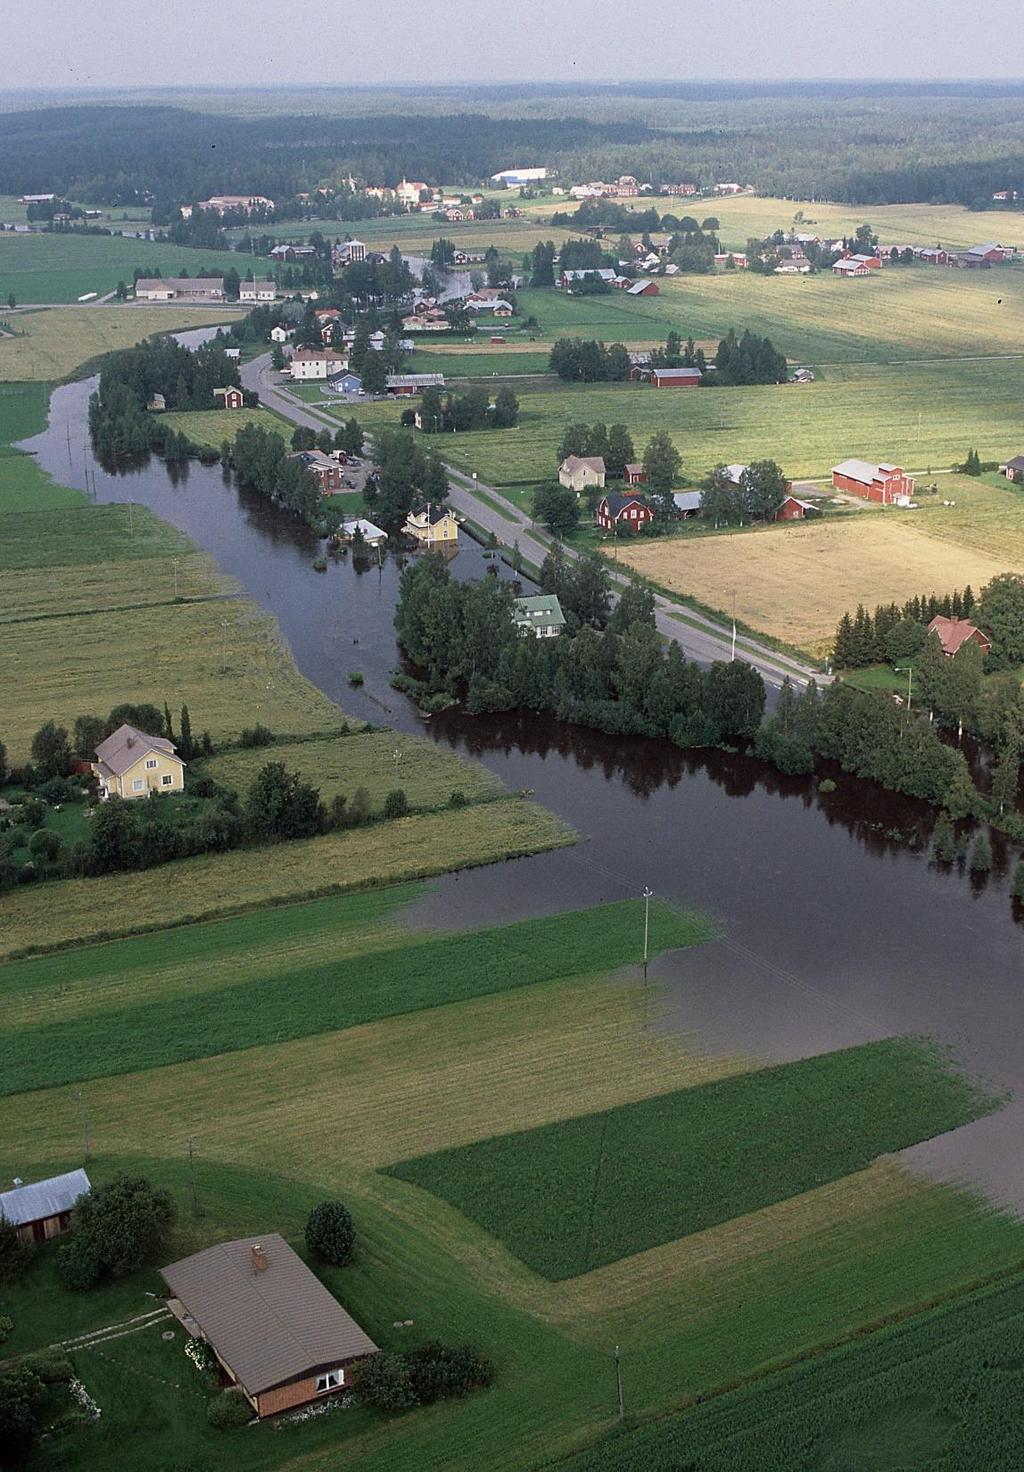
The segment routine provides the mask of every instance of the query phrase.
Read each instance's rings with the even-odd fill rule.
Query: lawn
[[[170,412],[158,416],[173,430],[185,433],[193,442],[219,450],[224,440],[233,441],[239,430],[249,424],[280,434],[289,447],[294,426],[274,412],[264,408],[255,409]]]
[[[574,843],[576,837],[560,820],[536,804],[516,797],[501,801],[421,815],[273,847],[201,856],[135,874],[117,874],[98,879],[68,879],[37,888],[23,887],[4,896],[0,959],[30,948],[48,948],[180,924],[321,894],[337,893],[452,871]]]
[[[411,373],[443,373],[447,379],[500,377],[539,374],[547,374],[549,350],[518,351],[510,347],[493,346],[482,343],[477,347],[452,349],[451,351],[418,349],[410,356],[408,368]]]
[[[282,761],[290,771],[297,771],[318,788],[325,804],[338,794],[350,797],[360,786],[366,790],[374,811],[379,809],[389,791],[402,788],[413,810],[425,811],[446,807],[453,790],[460,790],[471,802],[486,801],[504,794],[501,781],[483,766],[464,759],[434,742],[386,731],[348,733],[334,738],[295,743],[276,743],[273,747],[235,750],[207,761],[202,768],[220,783],[243,793],[267,761]]]
[[[1002,554],[994,537],[987,551],[951,538],[952,523],[945,524],[941,507],[917,513],[895,509],[753,530],[736,535],[655,539],[616,547],[617,559],[662,586],[717,609],[730,611],[735,593],[737,615],[747,625],[818,655],[827,652],[840,617],[861,603],[872,609],[879,603],[902,602],[918,593],[947,592],[970,583],[976,591],[999,572],[1024,569],[1024,503],[1017,501],[1019,551],[1011,543]],[[947,536],[932,533],[938,523]]]
[[[121,993],[116,1008],[103,999],[98,1007],[89,992],[78,990],[73,1008],[53,994],[53,980],[42,983],[57,1009],[58,1018],[0,1027],[5,1063],[0,1092],[8,1094],[147,1069],[354,1027],[386,1017],[635,962],[642,930],[641,901],[629,901],[589,910],[454,935],[424,938],[375,950],[369,966],[364,955],[347,955],[342,947],[334,957],[248,977],[241,955],[234,979],[209,987],[201,969],[189,978],[178,973],[179,988],[155,998],[143,993],[131,1000]],[[707,922],[660,905],[652,916],[652,945],[656,951],[692,944],[712,934]],[[30,961],[14,968],[11,984],[23,1007],[32,1002],[21,979],[24,965],[35,978],[39,965]],[[105,973],[109,964],[101,946],[94,951],[95,967]],[[495,954],[503,956],[502,969],[488,963]],[[147,938],[135,943],[145,951],[153,945]]]
[[[166,307],[110,306],[72,307],[17,314],[11,319],[21,335],[14,337],[0,336],[0,379],[11,381],[55,381],[69,376],[82,365],[113,349],[132,346],[151,334],[230,322],[240,315],[238,309],[220,306],[215,309],[173,304]],[[0,260],[5,237],[0,234]]]
[[[198,276],[210,271],[222,274],[237,261],[223,252],[201,250],[167,243],[111,236],[56,233],[20,234],[4,233],[0,235],[0,300],[5,301],[12,291],[19,304],[72,303],[90,291],[102,296],[113,291],[121,280],[130,286],[136,266],[144,276]]]
[[[897,367],[867,364],[836,367],[810,385],[658,391],[645,384],[563,385],[516,389],[521,408],[519,429],[469,432],[444,436],[444,455],[455,464],[499,485],[550,477],[557,468],[559,449],[567,421],[625,423],[640,455],[653,432],[667,430],[684,459],[679,484],[691,484],[716,465],[772,457],[793,478],[826,478],[837,461],[853,456],[892,460],[922,474],[963,461],[968,446],[977,445],[984,460],[1001,460],[1024,444],[1024,361],[960,363],[953,377],[942,363]],[[367,429],[399,419],[400,405],[376,403],[359,406],[358,417]]]
[[[532,1131],[502,1136],[395,1165],[389,1172],[444,1199],[499,1238],[519,1259],[548,1279],[568,1278],[771,1205],[867,1167],[877,1157],[962,1125],[992,1106],[915,1040],[891,1039],[656,1097]]]

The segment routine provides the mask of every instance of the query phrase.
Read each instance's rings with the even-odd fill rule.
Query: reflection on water
[[[512,789],[526,789],[574,825],[582,837],[576,848],[447,876],[413,912],[421,923],[463,925],[615,899],[650,888],[719,918],[723,940],[697,951],[659,958],[651,973],[667,988],[660,1026],[699,1031],[709,1046],[783,1060],[900,1031],[930,1033],[948,1042],[959,1059],[997,1090],[1018,1091],[1024,1083],[1024,940],[1007,895],[1007,868],[1016,857],[996,835],[993,875],[973,886],[958,866],[939,872],[925,858],[934,814],[923,805],[834,771],[835,791],[824,795],[812,779],[784,777],[742,752],[682,752],[668,743],[613,737],[518,712],[470,719],[454,710],[426,721],[388,682],[399,658],[391,625],[402,559],[331,558],[323,575],[311,566],[321,546],[306,527],[256,494],[238,489],[220,468],[193,464],[174,474],[156,459],[125,474],[109,474],[89,458],[99,501],[142,501],[212,554],[260,606],[275,614],[302,671],[355,716],[426,734],[486,764]],[[1024,1204],[1024,1159],[1019,1149],[1020,1105],[912,1153],[914,1162],[932,1170],[950,1167]],[[76,450],[69,467],[66,423],[74,446],[85,444],[85,408],[91,382],[56,390],[50,430],[31,443],[43,466],[60,479],[84,486],[85,460]],[[477,545],[464,539],[452,564],[454,576],[478,577],[492,564]],[[348,688],[350,670],[364,673],[362,689]]]

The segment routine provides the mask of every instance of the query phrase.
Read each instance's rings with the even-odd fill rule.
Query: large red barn
[[[655,388],[678,387],[699,387],[702,380],[701,370],[693,367],[682,367],[680,368],[651,368],[650,373],[650,382]]]
[[[857,459],[848,459],[832,468],[832,487],[884,504],[891,504],[902,498],[911,498],[914,490],[914,479],[905,473],[901,467],[888,463],[874,464]]]

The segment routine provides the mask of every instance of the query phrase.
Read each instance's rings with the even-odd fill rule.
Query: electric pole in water
[[[648,943],[649,939],[649,902],[654,893],[645,884],[643,896],[645,902],[644,923],[643,966],[645,984],[647,980],[648,957],[649,951]]]
[[[621,1423],[624,1419],[624,1401],[621,1371],[620,1352],[620,1348],[616,1344],[614,1352],[617,1397],[618,1403],[618,1418]]]

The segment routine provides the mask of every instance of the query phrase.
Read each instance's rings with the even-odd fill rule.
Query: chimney
[[[261,1244],[257,1243],[253,1243],[251,1247],[251,1261],[254,1274],[266,1271],[268,1266],[268,1261]]]

